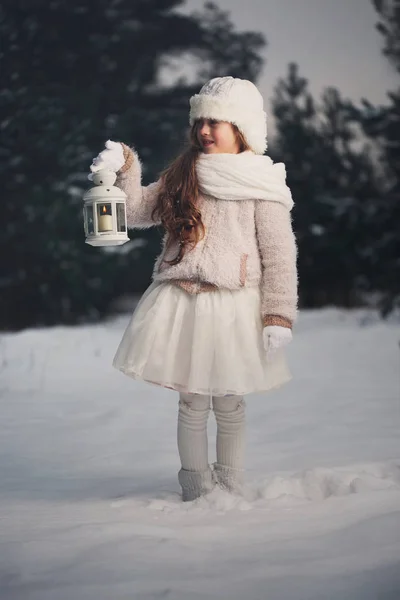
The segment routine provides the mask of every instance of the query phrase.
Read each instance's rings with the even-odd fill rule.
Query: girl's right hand
[[[87,177],[92,182],[94,173],[102,169],[106,169],[116,173],[125,165],[125,161],[122,144],[109,140],[105,144],[105,148],[97,157],[93,159],[92,165],[90,167],[91,172]]]

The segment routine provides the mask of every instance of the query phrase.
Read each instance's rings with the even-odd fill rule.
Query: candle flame
[[[103,213],[106,213],[107,211],[105,204],[102,209]]]

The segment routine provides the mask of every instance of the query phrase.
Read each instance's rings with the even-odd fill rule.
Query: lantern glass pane
[[[90,235],[94,234],[94,219],[93,206],[88,204],[85,208],[86,212],[86,235]]]
[[[97,205],[97,214],[98,228],[98,232],[108,232],[113,230],[112,214],[111,207],[111,203],[102,203]]]
[[[125,204],[123,203],[118,203],[116,204],[117,226],[117,231],[120,232],[126,232],[125,211]]]

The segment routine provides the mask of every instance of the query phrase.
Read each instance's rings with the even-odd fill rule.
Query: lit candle
[[[100,209],[101,212],[98,216],[98,232],[112,231],[113,228],[111,210],[111,205],[103,205]]]

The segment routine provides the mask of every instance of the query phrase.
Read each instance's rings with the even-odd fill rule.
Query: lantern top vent
[[[113,186],[116,180],[117,176],[113,171],[103,169],[96,172],[92,174],[92,180],[95,185],[102,185]]]
[[[124,199],[126,198],[126,194],[118,187],[113,185],[116,180],[116,175],[114,172],[103,169],[93,174],[92,180],[95,185],[84,193],[84,201],[95,200],[107,201],[107,196],[111,198]]]

